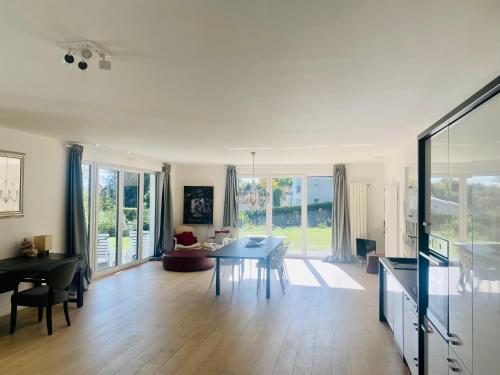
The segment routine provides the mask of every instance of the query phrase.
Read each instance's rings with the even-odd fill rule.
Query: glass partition
[[[312,256],[319,255],[326,255],[331,252],[332,232],[332,214],[333,192],[333,176],[309,176],[307,179],[307,213],[308,217],[307,224],[307,253]]]
[[[252,206],[252,202],[249,200],[244,202],[240,202],[238,206],[239,212],[239,238],[254,235],[267,235],[266,217],[267,219],[266,210],[266,206],[265,202],[257,201],[255,207]],[[259,196],[265,196],[267,191],[267,179],[257,177],[254,179],[246,177],[238,177],[238,185],[239,194],[243,195],[252,191],[253,182],[254,184]]]
[[[119,174],[117,170],[107,169],[101,168],[98,172],[98,191],[97,214],[97,241],[96,262],[97,272],[117,265],[117,246],[118,224],[118,178]]]
[[[276,177],[272,179],[272,193],[271,198],[272,202],[272,234],[275,236],[284,236],[290,242],[289,253],[301,253],[302,245],[302,177]]]
[[[137,173],[125,171],[123,175],[123,212],[122,239],[121,243],[122,249],[122,265],[138,259],[138,228],[139,192],[139,174]]]
[[[156,206],[156,173],[144,173],[143,192],[143,228],[142,251],[142,258],[147,258],[154,255],[155,239]]]

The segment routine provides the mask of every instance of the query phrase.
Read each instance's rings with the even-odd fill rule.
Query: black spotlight
[[[74,56],[69,53],[67,53],[64,57],[64,61],[69,64],[72,64],[73,63],[75,59],[74,60]]]
[[[78,63],[78,65],[79,69],[83,71],[84,71],[88,68],[88,64],[83,60]]]

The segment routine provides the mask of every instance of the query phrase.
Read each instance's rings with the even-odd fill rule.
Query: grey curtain
[[[236,166],[227,166],[226,178],[225,195],[223,217],[223,226],[228,226],[238,228],[238,207],[237,203],[238,187],[238,182],[236,170]]]
[[[69,157],[67,191],[66,234],[66,250],[69,255],[83,255],[83,267],[84,277],[89,284],[92,272],[90,267],[89,256],[87,226],[85,218],[83,197],[82,160],[83,148],[81,145],[72,145],[69,150]]]
[[[162,174],[161,172],[162,181],[160,207],[159,226],[158,225],[159,232],[158,241],[155,250],[155,257],[161,257],[164,252],[173,250],[174,246],[173,210],[171,188],[171,175],[170,177],[171,168],[171,164],[164,164]]]
[[[345,165],[334,165],[334,196],[332,214],[333,214],[332,223],[332,255],[327,258],[327,261],[332,262],[351,262],[351,256],[350,229],[349,218],[348,195],[347,191],[346,172]]]

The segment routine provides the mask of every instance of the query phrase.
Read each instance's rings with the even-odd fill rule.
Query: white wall
[[[398,256],[403,257],[404,255],[404,229],[405,225],[404,210],[405,186],[405,168],[409,166],[417,166],[418,155],[417,152],[417,140],[416,139],[402,146],[394,151],[392,156],[387,160],[385,164],[384,183],[390,184],[393,183],[397,183],[399,188],[399,220],[398,227],[399,241]]]
[[[214,227],[218,228],[222,226],[222,221],[224,202],[226,166],[222,165],[188,165],[180,164],[174,166],[172,173],[173,187],[172,193],[174,218],[174,226],[182,225],[183,219],[183,192],[184,186],[214,186]],[[208,225],[195,225],[195,234],[199,239],[201,243],[206,241]]]
[[[84,161],[127,168],[148,170],[149,171],[161,171],[163,162],[157,160],[140,156],[135,154],[128,154],[123,151],[115,150],[104,147],[86,146],[84,146],[83,159]]]
[[[52,139],[0,127],[0,150],[22,152],[26,154],[25,158],[24,179],[24,216],[19,218],[8,218],[0,219],[0,259],[18,255],[18,247],[23,238],[41,234],[54,234],[54,252],[64,252],[64,245],[65,239],[64,235],[65,195],[67,159],[66,148],[58,141]],[[0,316],[7,314],[10,310],[10,297],[9,293],[0,294]]]
[[[367,192],[368,228],[368,238],[376,241],[377,247],[377,252],[383,252],[385,248],[384,237],[384,163],[359,163],[357,164],[350,164],[346,166],[347,180],[348,183],[365,183],[369,184]]]

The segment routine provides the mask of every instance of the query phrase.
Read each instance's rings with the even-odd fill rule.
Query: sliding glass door
[[[143,228],[142,251],[142,258],[148,258],[154,255],[155,237],[156,209],[156,173],[144,173],[143,186]]]
[[[239,204],[239,233],[240,237],[244,237],[254,235],[267,235],[267,226],[266,203],[262,201],[257,201],[255,207],[252,206],[252,202],[249,200]],[[267,178],[256,178],[254,179],[246,177],[241,177],[238,179],[239,187],[238,187],[240,194],[249,193],[252,189],[254,183],[256,191],[258,191],[259,195],[265,197],[267,194]]]
[[[330,253],[332,237],[332,221],[333,187],[333,176],[307,176],[307,249],[308,255],[314,256],[327,255]]]
[[[123,213],[121,247],[122,264],[126,264],[138,259],[138,252],[139,202],[139,173],[125,171],[123,174],[123,190],[122,207]]]
[[[157,173],[102,165],[85,161],[82,166],[84,213],[89,236],[89,249],[94,271],[99,272],[111,272],[111,268],[120,267],[154,255],[157,200]]]
[[[272,209],[272,234],[275,236],[284,236],[290,243],[288,252],[298,254],[302,253],[302,241],[303,237],[302,232],[302,183],[303,179],[300,177],[276,177],[272,179],[272,193],[271,197]]]
[[[284,236],[290,243],[288,254],[304,256],[324,256],[330,253],[332,236],[333,176],[281,176],[271,175],[255,177],[255,181],[250,177],[243,176],[238,178],[239,192],[242,196],[252,190],[253,181],[261,196],[267,196],[266,202],[260,200],[254,208],[250,202],[239,202],[239,237],[254,235],[265,235]]]
[[[98,173],[98,186],[97,209],[97,240],[96,263],[97,272],[117,265],[117,248],[118,226],[118,182],[119,174],[118,170],[111,169],[99,168]]]

